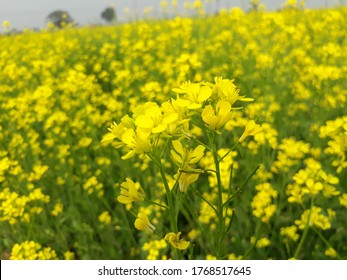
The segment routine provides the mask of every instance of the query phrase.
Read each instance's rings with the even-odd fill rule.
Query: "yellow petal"
[[[184,250],[188,248],[190,244],[190,242],[188,241],[181,240],[177,246],[177,249],[182,250]]]
[[[153,120],[148,116],[144,115],[140,115],[136,120],[135,123],[138,127],[145,129],[151,129],[154,125]]]
[[[123,204],[128,204],[133,202],[134,200],[128,196],[120,195],[117,197],[118,202],[122,203]]]

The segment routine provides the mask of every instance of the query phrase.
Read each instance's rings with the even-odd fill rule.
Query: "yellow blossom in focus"
[[[247,136],[253,136],[260,132],[262,129],[260,125],[256,124],[254,120],[250,120],[252,121],[247,122],[245,130],[242,135],[239,139],[239,142],[243,142]]]
[[[121,193],[117,198],[118,202],[125,204],[131,203],[135,201],[144,201],[145,197],[144,191],[143,190],[139,183],[134,183],[130,178],[126,178],[126,181],[121,184]]]
[[[167,241],[175,248],[180,249],[178,250],[183,250],[187,249],[190,243],[189,241],[185,241],[181,239],[180,238],[181,232],[175,233],[171,232],[171,233],[166,234],[165,239]]]
[[[135,130],[131,129],[127,129],[122,136],[122,142],[126,144],[126,149],[128,149],[129,150],[127,154],[123,156],[122,157],[123,160],[128,159],[132,157],[136,154],[142,155],[150,151],[151,147],[150,141],[148,137],[149,137],[149,134],[140,130],[133,131]]]
[[[186,192],[188,188],[192,183],[196,182],[199,177],[199,173],[197,172],[192,171],[192,173],[189,173],[190,170],[188,169],[185,171],[180,170],[174,175],[174,179],[178,179],[179,189],[182,192]]]
[[[135,228],[139,230],[146,231],[149,233],[153,233],[156,228],[153,224],[151,224],[146,214],[142,212],[141,212],[139,213],[138,214],[137,219],[136,219],[134,224]]]
[[[181,142],[178,140],[173,140],[172,143],[174,149],[172,151],[171,149],[171,154],[174,160],[178,165],[178,166],[182,168],[186,168],[188,165],[198,163],[204,155],[205,146],[199,145],[193,150],[192,149],[188,150],[187,148],[182,146]]]
[[[231,116],[231,106],[229,102],[223,100],[218,102],[215,109],[210,105],[206,106],[203,110],[201,114],[203,120],[208,127],[213,130],[217,130],[223,126],[230,120]]]

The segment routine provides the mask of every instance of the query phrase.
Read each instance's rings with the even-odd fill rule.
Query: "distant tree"
[[[116,12],[114,8],[112,7],[107,7],[101,14],[101,19],[102,17],[105,21],[109,22],[109,23],[117,20],[116,16]]]
[[[68,24],[72,23],[74,22],[72,18],[68,12],[60,10],[58,10],[49,14],[46,18],[46,22],[50,22],[54,24],[55,27],[61,28]]]

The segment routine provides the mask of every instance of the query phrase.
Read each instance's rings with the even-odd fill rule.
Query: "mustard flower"
[[[132,157],[136,154],[142,155],[150,151],[151,147],[150,141],[149,138],[149,134],[138,129],[136,131],[133,129],[128,129],[123,133],[122,138],[121,137],[123,143],[126,144],[126,148],[129,150],[127,154],[123,156],[122,157],[123,160],[128,159]]]
[[[70,251],[66,251],[65,253],[64,251],[64,259],[67,260],[74,260],[75,258],[75,253]]]
[[[184,250],[187,249],[190,243],[189,241],[185,241],[181,239],[180,238],[181,232],[175,233],[172,232],[167,234],[166,235],[164,239],[169,242],[175,248],[180,250]]]
[[[211,105],[207,105],[202,112],[201,116],[203,120],[208,127],[213,130],[217,130],[226,124],[226,122],[230,120],[231,116],[231,106],[229,102],[221,100],[217,104],[215,110]]]
[[[147,102],[143,105],[141,105],[136,108],[134,113],[135,121],[135,125],[142,130],[150,134],[157,134],[165,131],[170,123],[175,122],[178,118],[178,114],[174,112],[168,115],[164,115],[160,107],[156,103],[152,102]]]
[[[295,241],[295,242],[299,240],[300,236],[297,232],[298,231],[298,227],[294,225],[291,226],[283,227],[280,229],[280,235],[283,236],[285,241],[291,240]]]
[[[239,139],[239,142],[243,142],[247,136],[253,136],[260,132],[262,129],[260,125],[256,124],[254,120],[250,120],[246,125],[245,131],[244,131],[242,135]]]
[[[125,204],[127,204],[131,203],[135,201],[144,201],[145,197],[145,194],[139,183],[134,183],[131,179],[127,178],[126,177],[126,181],[121,184],[121,193],[117,198],[118,202]]]
[[[305,210],[301,216],[301,219],[295,221],[295,223],[302,231],[305,227],[308,219],[309,217],[309,226],[313,226],[317,228],[319,228],[323,230],[326,230],[331,228],[331,224],[329,218],[321,213],[322,209],[319,207],[313,206],[313,207],[310,214],[310,209]],[[330,216],[331,216],[335,213],[331,213]],[[329,211],[332,212],[334,211]]]
[[[171,154],[175,162],[182,168],[184,168],[189,165],[192,164],[198,163],[204,155],[205,147],[201,145],[198,145],[193,151],[192,149],[188,150],[187,148],[183,147],[179,140],[173,140],[172,143],[174,149],[172,151],[171,149]]]
[[[108,211],[105,211],[101,213],[98,217],[99,222],[103,223],[107,225],[110,224],[111,220],[111,217]]]
[[[149,232],[149,233],[153,233],[156,228],[153,224],[151,224],[146,214],[142,212],[139,212],[137,218],[135,221],[134,225],[136,229]]]
[[[268,238],[264,237],[261,238],[257,240],[256,237],[252,236],[250,241],[252,245],[254,245],[254,243],[257,248],[263,248],[268,247],[271,243],[271,242]]]
[[[343,194],[339,197],[339,201],[340,205],[341,205],[347,208],[347,193],[344,194]]]
[[[215,84],[212,89],[212,98],[216,100],[218,99],[223,100],[229,102],[231,106],[237,101],[239,100],[244,102],[248,102],[253,101],[255,100],[251,98],[247,98],[244,96],[240,96],[239,94],[240,90],[238,89],[234,83],[234,80],[224,79],[221,77],[215,77],[214,80],[215,80]]]
[[[10,22],[6,20],[4,21],[3,21],[2,25],[5,29],[9,29],[10,26]]]
[[[211,96],[212,92],[211,88],[209,86],[203,85],[200,83],[193,83],[187,82],[183,84],[178,88],[174,88],[173,91],[180,94],[183,94],[183,98],[179,99],[182,105],[187,107],[189,109],[197,109],[201,108],[204,101],[205,101]]]
[[[134,125],[132,124],[133,120],[127,116],[123,117],[120,124],[118,124],[115,122],[112,123],[108,129],[110,131],[104,135],[101,141],[103,143],[108,143],[116,139],[121,140],[122,136],[126,130],[130,128],[134,128]],[[125,144],[120,141],[115,142],[115,147],[118,148],[122,147]]]
[[[174,177],[177,181],[177,177],[178,179],[179,190],[182,192],[186,192],[189,186],[196,181],[199,177],[199,173],[189,173],[189,170],[186,171],[188,172],[185,172],[181,170],[179,170],[178,173],[177,172]]]
[[[333,258],[337,256],[337,254],[334,248],[330,247],[329,248],[325,250],[325,255]]]

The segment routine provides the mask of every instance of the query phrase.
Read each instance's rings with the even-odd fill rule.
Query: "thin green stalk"
[[[145,200],[150,203],[153,204],[154,204],[163,208],[168,209],[168,207],[166,206],[151,200],[146,198]]]
[[[237,190],[223,205],[223,207],[229,203],[231,201],[241,192],[242,192],[243,189],[246,184],[251,178],[259,168],[260,166],[261,165],[257,165],[257,166],[252,172],[241,185]]]
[[[173,232],[177,233],[178,231],[178,229],[176,221],[175,206],[174,206],[172,194],[168,184],[163,166],[160,161],[160,163],[158,167],[160,172],[161,177],[163,181],[167,197],[168,202],[168,206],[170,218],[170,227]]]
[[[158,160],[153,157],[153,155],[149,154],[147,155],[151,158],[158,168],[164,185],[167,198],[168,202],[168,206],[170,221],[170,230],[176,233],[178,232],[178,229],[176,221],[175,208],[171,191],[168,184],[163,166],[160,159]]]
[[[237,142],[223,157],[219,159],[220,162],[231,152],[239,145],[239,142]]]
[[[217,214],[218,218],[217,235],[216,234],[217,240],[217,257],[220,258],[222,254],[222,247],[224,232],[224,225],[225,227],[223,216],[223,210],[222,193],[223,189],[222,184],[220,172],[220,165],[219,167],[220,160],[218,156],[217,147],[215,140],[216,133],[214,132],[213,131],[212,138],[213,139],[210,138],[215,167],[217,182],[218,191],[217,206]]]
[[[198,143],[205,147],[207,150],[212,151],[212,149],[207,145],[195,137],[186,133],[186,132],[182,130],[181,133],[184,135],[188,138],[192,140],[194,140]]]
[[[312,228],[317,235],[318,235],[325,245],[329,248],[333,248],[333,247],[327,239],[322,235],[320,231],[313,227]],[[338,259],[342,259],[340,255],[339,256],[338,252],[336,252],[336,256]]]
[[[191,187],[196,194],[205,202],[214,210],[216,214],[218,213],[217,209],[207,200],[193,187],[191,185]]]
[[[301,238],[298,246],[294,254],[293,258],[296,260],[302,248],[304,242],[307,236],[308,232],[308,231],[310,227],[309,225],[312,211],[313,205],[313,198],[311,198],[309,214],[306,222],[303,234]]]

